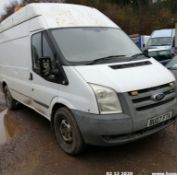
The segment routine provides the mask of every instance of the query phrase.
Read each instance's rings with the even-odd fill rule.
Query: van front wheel
[[[78,127],[73,115],[67,108],[61,108],[57,110],[55,114],[53,123],[54,127],[55,135],[58,142],[63,151],[64,151],[68,154],[72,155],[76,155],[80,153],[83,149],[84,147],[84,143]]]
[[[12,97],[10,92],[7,86],[5,86],[4,91],[5,97],[7,108],[11,110],[15,109],[17,105],[17,101],[12,98],[14,97]]]

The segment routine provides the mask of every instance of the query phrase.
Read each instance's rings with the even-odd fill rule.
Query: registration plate
[[[148,119],[147,127],[150,127],[160,123],[168,120],[172,118],[172,112],[168,112],[168,113],[163,114],[159,116],[152,118],[149,120]]]

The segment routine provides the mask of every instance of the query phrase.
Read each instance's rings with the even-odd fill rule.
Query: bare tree
[[[14,9],[17,4],[16,3],[12,3],[11,5],[5,8],[6,13],[1,16],[0,17],[0,23],[2,21],[6,18],[13,13],[14,13]]]

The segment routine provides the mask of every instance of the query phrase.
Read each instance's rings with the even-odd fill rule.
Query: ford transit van
[[[0,24],[0,83],[6,99],[8,109],[14,109],[19,102],[29,107],[50,120],[58,142],[60,146],[66,153],[75,155],[82,151],[86,144],[105,146],[118,145],[139,139],[157,132],[167,127],[176,121],[177,111],[176,86],[175,79],[169,71],[154,59],[145,57],[138,48],[122,30],[121,28],[96,9],[84,6],[67,4],[47,3],[41,3],[28,5],[9,17]]]
[[[145,49],[149,57],[153,57],[154,58],[158,61],[165,65],[166,64],[167,64],[170,59],[175,55],[175,29],[159,29],[161,30],[156,30],[152,32],[152,33]]]

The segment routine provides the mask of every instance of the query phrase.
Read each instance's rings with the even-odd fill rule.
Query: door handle
[[[29,75],[29,80],[33,80],[33,74],[31,72]]]

